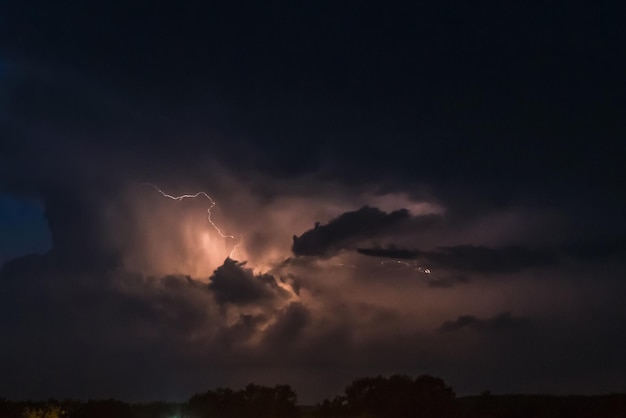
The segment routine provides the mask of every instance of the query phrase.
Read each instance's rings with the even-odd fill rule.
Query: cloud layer
[[[38,1],[0,7],[0,198],[41,206],[51,241],[49,252],[3,259],[0,274],[0,396],[24,398],[73,397],[119,397],[130,400],[173,399],[217,385],[291,383],[306,403],[334,394],[358,376],[397,373],[438,375],[462,394],[490,390],[504,392],[594,393],[626,390],[625,340],[619,331],[626,322],[624,244],[624,134],[619,86],[623,84],[619,13],[604,9],[591,13],[574,1],[565,15],[548,5],[515,7],[418,4],[399,11],[365,2],[358,10],[331,2],[302,2],[270,10],[259,4],[199,3],[180,8],[159,3],[149,12],[121,1],[77,6]],[[208,198],[172,200],[146,184],[152,183],[173,196],[206,192],[216,203],[208,220]],[[1,230],[2,241],[17,249],[23,230]],[[41,212],[34,211],[23,224],[41,224]]]

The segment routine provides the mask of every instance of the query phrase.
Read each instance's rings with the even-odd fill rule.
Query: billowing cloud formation
[[[210,278],[209,289],[214,293],[216,301],[221,305],[225,304],[248,305],[263,304],[267,302],[271,302],[279,295],[285,297],[289,295],[286,291],[279,287],[274,277],[268,274],[264,274],[255,276],[252,270],[244,267],[244,263],[238,263],[230,258],[225,260],[223,265],[217,268],[214,273]]]
[[[311,313],[302,303],[292,303],[284,310],[280,312],[277,316],[274,324],[268,328],[264,339],[264,343],[273,349],[284,351],[290,346],[297,344],[305,327],[306,327],[312,322]]]
[[[358,210],[345,213],[323,225],[317,224],[314,229],[307,231],[298,237],[294,235],[292,249],[295,255],[307,255],[311,256],[330,255],[337,251],[350,246],[364,239],[374,237],[410,218],[408,210],[404,209],[386,213],[376,208],[365,206]]]
[[[119,270],[101,271],[68,269],[62,266],[51,256],[35,256],[18,259],[6,264],[0,273],[0,283],[4,290],[2,296],[2,324],[7,339],[2,348],[3,367],[10,379],[2,382],[3,393],[13,392],[5,383],[29,388],[40,395],[65,396],[81,392],[80,385],[87,384],[86,396],[113,396],[151,398],[154,389],[133,391],[125,382],[149,388],[151,378],[160,381],[160,396],[184,396],[204,380],[205,370],[218,364],[228,355],[243,356],[261,345],[270,352],[285,345],[307,321],[307,309],[297,304],[285,304],[288,292],[278,287],[271,275],[256,276],[236,262],[228,259],[214,274],[209,285],[185,276],[146,277]],[[35,357],[42,357],[49,365],[40,370],[37,379],[21,372],[39,367]],[[16,356],[33,356],[32,363],[14,361]],[[55,380],[55,375],[61,372],[73,378],[60,382]],[[175,376],[176,372],[185,374],[188,378],[181,382]],[[229,324],[233,315],[239,318],[234,324]],[[169,386],[170,379],[182,388]]]
[[[77,213],[76,223],[56,202],[48,213],[54,224],[56,246],[48,255],[27,257],[7,262],[0,273],[2,315],[0,321],[9,342],[0,349],[5,379],[0,382],[0,390],[8,396],[23,396],[17,388],[28,387],[32,396],[115,396],[130,399],[179,398],[207,386],[286,382],[293,384],[305,402],[338,393],[353,377],[396,370],[414,374],[434,370],[462,392],[478,390],[472,380],[474,363],[488,361],[495,365],[479,383],[488,387],[510,384],[497,366],[509,361],[504,354],[526,356],[523,341],[534,340],[533,352],[558,357],[559,333],[571,325],[565,318],[573,312],[602,312],[600,316],[575,317],[581,335],[594,334],[598,351],[607,341],[595,318],[624,318],[626,314],[602,297],[587,299],[586,294],[605,295],[595,282],[585,281],[584,264],[555,263],[552,251],[482,239],[472,246],[459,246],[481,222],[470,218],[448,228],[449,217],[438,215],[424,227],[425,216],[411,216],[402,211],[386,213],[372,208],[347,212],[376,214],[371,218],[383,220],[373,234],[359,232],[367,225],[355,222],[351,234],[332,234],[338,217],[327,214],[328,223],[303,233],[304,238],[329,225],[326,234],[339,237],[319,246],[318,257],[297,257],[284,264],[290,252],[290,226],[265,231],[265,241],[241,241],[241,256],[254,246],[254,258],[247,264],[227,258],[206,275],[189,274],[195,267],[184,262],[195,251],[227,255],[233,242],[218,239],[207,220],[204,202],[193,202],[187,207],[151,194],[124,193],[96,195],[93,202],[56,197]],[[612,355],[583,369],[590,378],[608,378],[622,357]],[[253,219],[271,219],[271,211],[288,203],[271,200],[246,207]],[[538,388],[539,375],[520,370],[521,384]],[[563,378],[549,387],[575,392],[583,387]],[[561,376],[573,376],[572,361],[562,361],[553,371]],[[154,274],[141,271],[166,257],[170,258],[159,268],[172,274]],[[323,193],[303,206],[297,198],[291,201],[296,209],[324,203]],[[362,242],[369,243],[379,257],[367,257],[357,251]],[[145,263],[125,264],[127,254],[145,254]],[[617,263],[604,270],[617,288]],[[297,228],[313,222],[320,214],[312,210]],[[419,248],[419,258],[406,258],[403,248]],[[376,240],[404,243],[395,247],[374,245]],[[418,262],[432,268],[429,275],[417,271]],[[82,236],[76,226],[84,223],[92,227]],[[568,276],[580,279],[581,287],[571,287]],[[207,236],[207,246],[196,247],[198,237]],[[215,220],[226,221],[225,212],[216,211]],[[245,232],[252,233],[255,224],[249,219]],[[60,373],[71,378],[61,382],[54,378]],[[408,263],[380,263],[387,258]],[[512,233],[509,243],[524,238]],[[399,220],[385,223],[395,212]],[[177,246],[187,248],[174,257]],[[23,358],[35,359],[25,367]],[[487,280],[497,274],[504,280]]]
[[[413,258],[416,254],[396,249],[393,243],[389,248],[387,254],[381,249],[356,248],[361,245],[370,244],[379,240],[396,239],[404,235],[419,234],[430,230],[441,223],[442,218],[440,214],[429,212],[414,214],[404,208],[387,213],[375,207],[364,206],[358,210],[345,212],[325,224],[316,222],[315,227],[305,232],[300,236],[293,236],[292,250],[295,255],[318,256],[329,257],[344,249],[359,251],[363,254],[393,258]],[[401,257],[392,257],[399,254]]]
[[[128,399],[179,398],[209,386],[288,382],[294,385],[306,403],[340,392],[343,386],[357,376],[395,371],[439,374],[462,393],[497,387],[518,391],[522,387],[581,392],[587,387],[575,380],[582,374],[620,389],[621,379],[611,374],[622,361],[616,352],[575,369],[575,357],[555,363],[551,374],[564,377],[544,386],[542,374],[520,369],[518,386],[511,384],[505,366],[516,355],[522,364],[532,362],[524,341],[535,341],[531,353],[559,359],[562,346],[558,336],[575,325],[581,341],[593,334],[594,350],[603,351],[610,332],[600,324],[607,318],[620,321],[626,316],[617,303],[606,303],[616,292],[606,293],[600,283],[610,283],[619,290],[619,259],[605,265],[602,281],[587,281],[590,267],[583,259],[560,257],[570,236],[550,240],[555,233],[535,208],[490,208],[486,215],[459,216],[453,207],[436,214],[413,214],[401,208],[409,205],[396,194],[381,195],[391,204],[401,200],[402,206],[384,211],[370,206],[350,209],[350,200],[362,202],[368,194],[342,186],[314,177],[300,180],[307,186],[266,177],[266,191],[284,187],[284,194],[258,195],[255,181],[235,176],[221,168],[222,189],[216,185],[214,221],[242,238],[222,239],[206,220],[206,201],[174,202],[133,183],[121,187],[115,179],[93,188],[68,182],[66,187],[42,189],[54,246],[50,254],[7,261],[0,272],[2,316],[0,321],[9,341],[0,350],[5,379],[0,382],[0,391],[8,396],[24,396],[20,388],[29,388],[29,396],[114,396]],[[475,364],[493,364],[476,384]],[[419,273],[420,265],[432,269],[430,274]],[[56,377],[61,374],[72,377],[60,383]],[[231,259],[226,258],[235,244],[239,244]],[[623,348],[626,342],[619,340],[612,342]],[[417,196],[416,205],[426,197]],[[385,263],[396,259],[405,263]]]

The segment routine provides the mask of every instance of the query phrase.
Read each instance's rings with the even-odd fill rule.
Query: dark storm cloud
[[[444,332],[449,332],[464,329],[469,329],[484,333],[501,332],[516,329],[527,326],[531,322],[530,319],[522,317],[515,317],[509,312],[505,312],[490,318],[480,318],[470,315],[465,315],[459,316],[455,321],[446,321],[440,326],[439,331]]]
[[[166,3],[156,3],[147,17],[145,9],[122,2],[74,7],[71,3],[53,6],[39,0],[2,11],[1,51],[8,57],[26,57],[43,67],[54,61],[98,81],[106,92],[119,90],[127,105],[129,97],[152,106],[147,113],[154,129],[142,132],[134,121],[128,125],[138,134],[117,141],[126,148],[147,149],[155,156],[191,157],[204,145],[213,125],[222,125],[232,136],[220,146],[236,157],[251,148],[255,163],[269,171],[290,175],[328,167],[334,177],[356,183],[390,179],[389,183],[402,186],[416,180],[459,189],[438,192],[452,199],[463,193],[503,205],[520,193],[550,197],[556,187],[575,179],[585,184],[614,183],[620,172],[617,156],[622,149],[618,94],[613,94],[623,72],[618,59],[621,43],[613,31],[620,24],[609,12],[593,19],[581,3],[573,4],[558,25],[548,17],[562,13],[555,7],[468,7],[457,2],[446,7],[429,4],[406,5],[398,9],[373,2],[357,8],[321,2],[266,8],[249,1],[243,8],[224,3],[199,4],[174,9]],[[34,109],[37,99],[23,109],[53,115],[61,108],[74,109],[86,123],[98,128],[111,125],[101,114],[75,100],[64,105],[62,95],[42,89],[43,110]],[[196,134],[185,137],[185,146],[175,147],[162,132],[181,137],[180,130],[191,124]],[[607,190],[588,186],[588,193],[605,196]],[[236,142],[233,137],[255,138],[260,141]],[[66,125],[73,119],[64,116],[55,124]],[[600,170],[593,169],[598,161],[610,162]]]
[[[264,338],[264,342],[271,347],[284,350],[297,343],[301,334],[307,326],[311,323],[312,317],[309,309],[300,303],[296,302],[290,304],[276,315],[276,321],[267,331]]]
[[[115,249],[111,247],[105,238],[107,227],[102,207],[112,195],[112,190],[107,190],[108,186],[94,184],[90,187],[86,186],[78,188],[72,187],[46,187],[44,193],[45,215],[52,242],[52,246],[55,256],[67,263],[82,264],[91,269],[95,269],[96,265],[100,266],[119,262]]]
[[[304,232],[300,237],[294,236],[292,250],[295,255],[320,256],[327,256],[346,248],[362,240],[374,237],[399,224],[407,221],[412,217],[407,209],[403,209],[387,213],[375,208],[366,206],[356,211],[345,213],[323,225],[316,224],[314,229]]]
[[[98,171],[119,157],[117,148],[123,138],[127,139],[139,130],[147,128],[147,124],[125,108],[123,100],[111,96],[106,87],[99,86],[98,82],[91,82],[70,70],[49,66],[15,61],[9,73],[9,86],[0,126],[0,131],[3,139],[0,143],[0,155],[7,160],[2,168],[11,176],[4,178],[0,186],[21,189],[33,189],[73,184],[85,184],[95,179],[106,177],[110,179],[116,178],[116,170],[109,170],[98,175]],[[129,169],[131,165],[125,164],[116,167]],[[129,142],[127,152],[134,147]],[[91,158],[99,152],[99,158]]]
[[[42,200],[54,246],[49,255],[26,257],[7,262],[0,274],[0,323],[4,332],[0,349],[0,397],[107,396],[180,399],[209,385],[225,385],[237,369],[245,382],[267,377],[267,365],[281,364],[282,382],[303,382],[312,399],[342,379],[387,371],[449,373],[470,392],[485,388],[538,391],[550,376],[566,376],[553,387],[576,391],[624,390],[624,341],[614,331],[625,323],[620,279],[623,275],[623,239],[585,240],[562,247],[581,276],[571,281],[543,244],[543,230],[522,242],[489,219],[500,212],[518,216],[520,206],[539,211],[547,208],[569,222],[570,230],[619,236],[624,233],[624,170],[623,77],[624,73],[622,15],[612,4],[594,8],[577,1],[560,5],[477,5],[461,2],[403,2],[399,7],[368,1],[348,6],[332,1],[300,2],[268,7],[261,2],[154,2],[150,7],[126,1],[63,3],[38,0],[0,3],[0,191]],[[463,329],[482,331],[509,329],[525,319],[503,314],[490,318],[464,316],[440,326],[451,332],[432,332],[439,322],[459,312],[458,303],[499,303],[500,289],[488,282],[478,295],[465,285],[443,292],[423,286],[412,292],[390,280],[323,287],[325,277],[352,278],[350,268],[330,272],[310,261],[289,261],[309,276],[280,278],[304,298],[311,292],[306,283],[323,288],[312,301],[281,306],[288,301],[274,279],[227,260],[206,285],[183,276],[147,277],[124,271],[121,260],[128,229],[119,195],[128,183],[151,181],[193,189],[208,182],[221,186],[220,170],[223,166],[250,186],[242,191],[223,185],[228,193],[257,194],[264,200],[248,214],[251,218],[279,195],[323,196],[328,187],[344,186],[346,202],[364,192],[400,192],[417,199],[434,199],[446,209],[446,231],[431,231],[414,247],[403,242],[400,248],[420,248],[420,257],[454,274],[428,278],[428,287],[447,287],[484,274],[521,273],[532,267],[564,283],[558,294],[545,294],[542,282],[530,296],[516,293],[532,276],[510,283],[517,300],[533,308],[539,294],[554,301],[545,311],[570,294],[581,294],[563,302],[565,321],[526,340],[506,338],[466,356],[456,344],[438,343],[431,334],[402,328],[406,310],[427,321],[433,310],[449,312],[426,326],[437,338],[463,338]],[[419,234],[427,217],[412,217],[404,210],[388,213],[368,207],[345,214],[294,239],[294,255],[332,256],[342,249],[362,249],[393,258],[407,254],[371,248],[377,242],[394,242],[398,231]],[[371,296],[397,310],[397,315],[367,315],[353,298]],[[273,234],[251,233],[258,255],[274,244]],[[269,333],[261,353],[249,347],[265,328]],[[482,216],[485,222],[458,239],[456,234]],[[423,305],[397,301],[424,293]],[[232,309],[234,324],[225,324],[221,309]],[[489,243],[500,240],[525,243],[517,248]],[[602,275],[585,263],[602,262]],[[537,359],[545,359],[550,371],[539,370]],[[520,376],[514,385],[511,368]],[[333,198],[319,198],[332,207]]]
[[[573,240],[573,241],[565,245],[565,251],[571,256],[577,259],[584,260],[600,260],[623,256],[626,254],[626,240],[625,236],[605,235],[591,238]]]
[[[172,275],[156,278],[148,278],[121,270],[86,269],[82,267],[78,269],[52,254],[21,257],[6,263],[0,271],[0,282],[6,291],[4,307],[8,310],[18,308],[22,315],[22,319],[33,323],[43,321],[37,327],[46,325],[48,319],[56,326],[63,326],[62,321],[67,320],[68,329],[84,320],[86,326],[89,320],[106,320],[100,316],[110,312],[113,317],[128,318],[131,322],[135,321],[149,325],[170,327],[176,322],[180,322],[178,330],[184,333],[197,327],[205,321],[208,313],[202,305],[212,297],[211,291],[201,283],[186,276]],[[76,310],[83,311],[83,316],[72,317]],[[112,328],[106,331],[125,332],[129,330]],[[42,303],[42,310],[34,308]],[[58,315],[54,314],[54,309],[59,309]],[[88,332],[98,332],[95,327]]]
[[[94,205],[104,202],[128,184],[150,181],[191,183],[193,177],[207,176],[207,159],[228,162],[231,155],[241,164],[249,160],[248,151],[255,149],[254,144],[232,146],[239,136],[219,123],[224,117],[217,117],[211,108],[199,117],[192,117],[169,105],[162,88],[157,88],[149,98],[136,96],[106,78],[94,77],[94,73],[86,74],[62,63],[17,58],[12,61],[5,84],[7,92],[0,104],[0,190],[44,199],[55,199],[59,205],[62,199],[69,198],[68,207],[82,199],[94,201]],[[186,161],[185,168],[181,169],[180,161]],[[230,154],[234,147],[237,153]],[[103,194],[101,200],[96,194]]]
[[[423,255],[434,264],[464,272],[471,272],[487,274],[510,273],[515,273],[529,268],[550,266],[556,264],[557,258],[555,254],[548,251],[531,249],[521,246],[508,246],[497,248],[469,245],[461,245],[450,247],[440,247],[438,251],[428,252]]]
[[[5,338],[1,351],[3,375],[0,391],[13,396],[24,396],[15,391],[15,386],[28,387],[31,396],[93,396],[99,392],[104,396],[139,396],[148,399],[153,396],[150,390],[141,389],[131,394],[125,384],[148,388],[149,382],[141,376],[167,380],[173,377],[170,370],[155,367],[156,364],[175,364],[186,369],[184,356],[190,352],[178,343],[194,335],[207,324],[212,315],[205,307],[211,299],[210,292],[185,278],[172,277],[142,281],[128,274],[69,270],[50,256],[41,256],[39,260],[23,259],[5,267],[0,274],[2,326]],[[118,287],[117,281],[124,283],[124,290]],[[67,379],[58,379],[62,374]]]
[[[422,254],[418,251],[406,249],[393,243],[386,246],[379,246],[376,241],[395,241],[396,237],[413,234],[419,238],[418,234],[433,233],[444,225],[444,215],[433,213],[413,215],[406,209],[395,210],[388,213],[374,207],[367,206],[355,211],[346,212],[331,220],[327,224],[321,225],[318,221],[314,228],[303,233],[300,237],[294,235],[293,239],[292,252],[296,255],[308,255],[331,256],[344,249],[353,250],[367,256],[394,258],[416,258]],[[363,245],[375,245],[375,247],[363,247]]]
[[[391,246],[387,248],[357,248],[357,252],[367,256],[387,258],[396,259],[403,259],[408,260],[417,259],[421,253],[419,251],[397,248],[393,247],[395,246]]]
[[[289,296],[287,292],[278,286],[274,277],[268,274],[254,275],[252,269],[244,268],[245,264],[228,258],[224,262],[223,266],[218,267],[210,278],[209,289],[214,293],[216,301],[221,305],[229,304],[240,305],[252,305],[270,303],[280,296],[284,297]]]
[[[10,261],[0,271],[0,321],[6,340],[0,349],[1,365],[4,377],[0,382],[0,390],[4,395],[18,396],[15,387],[29,387],[30,396],[40,397],[59,396],[110,396],[148,400],[160,396],[182,398],[198,388],[206,378],[202,370],[215,369],[230,347],[237,348],[248,343],[268,321],[274,322],[264,346],[271,352],[277,344],[287,345],[310,320],[307,309],[297,304],[283,309],[271,303],[285,300],[285,291],[277,287],[270,275],[255,276],[240,264],[228,259],[216,272],[210,285],[182,276],[146,277],[120,269],[104,271],[68,268],[67,264],[52,254],[24,257]],[[227,325],[221,310],[216,308],[215,302],[239,307],[266,308],[268,314],[242,312],[235,324]],[[180,381],[179,372],[187,375],[186,381]],[[60,374],[69,377],[61,382],[57,381]],[[46,348],[42,355],[42,343]],[[37,378],[32,377],[38,369]],[[176,382],[174,387],[167,382]]]
[[[236,323],[223,329],[219,338],[220,342],[224,344],[230,349],[234,345],[248,342],[259,330],[261,326],[267,323],[268,319],[266,315],[260,314],[256,315],[250,314],[242,314]]]

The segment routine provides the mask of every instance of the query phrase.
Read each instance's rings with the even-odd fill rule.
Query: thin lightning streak
[[[416,265],[416,264],[411,265],[409,262],[398,260],[385,260],[380,262],[380,265],[383,266],[390,263],[394,263],[399,264],[405,266],[409,268],[412,268],[418,272],[424,274],[431,274],[431,270],[428,268]]]
[[[386,261],[381,261],[380,264],[383,265],[390,263],[395,263],[403,265],[410,268],[411,264],[405,261],[395,260],[384,260]]]
[[[185,194],[177,196],[174,196],[163,191],[157,186],[151,183],[144,183],[153,188],[158,192],[164,197],[174,200],[179,201],[186,199],[192,199],[200,197],[204,197],[208,199],[210,203],[210,205],[207,210],[207,218],[209,222],[220,236],[223,238],[228,238],[237,240],[239,238],[233,235],[224,234],[221,229],[216,225],[212,219],[212,214],[211,210],[215,207],[217,203],[205,192],[198,192],[194,194]],[[242,243],[238,241],[233,247],[229,254],[229,258],[232,258],[235,251]]]
[[[333,265],[344,267],[352,268],[356,268],[356,266],[351,264],[337,263]]]
[[[243,242],[239,242],[235,244],[229,254],[229,258],[233,259],[233,255],[234,253],[237,249],[242,243]]]

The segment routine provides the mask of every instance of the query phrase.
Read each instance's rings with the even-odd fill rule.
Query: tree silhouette
[[[412,417],[437,418],[448,416],[454,408],[455,395],[451,388],[445,385],[442,379],[426,375],[413,379],[405,375],[394,375],[388,378],[380,376],[357,379],[345,389],[345,398],[339,397],[332,401],[326,401],[319,407],[319,415],[325,417],[339,417],[343,416],[358,417],[383,417],[406,418]]]
[[[192,416],[200,418],[292,418],[300,416],[296,404],[298,395],[287,385],[277,385],[273,387],[250,384],[243,389],[236,391],[226,388],[219,388],[214,391],[210,390],[202,394],[196,394],[187,402],[186,413]]]
[[[71,416],[73,418],[133,418],[133,412],[131,406],[125,403],[117,400],[110,399],[108,400],[91,400],[86,403],[80,405]]]
[[[22,418],[22,409],[20,405],[15,402],[12,402],[0,397],[0,417],[7,418]]]

